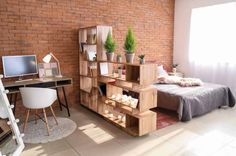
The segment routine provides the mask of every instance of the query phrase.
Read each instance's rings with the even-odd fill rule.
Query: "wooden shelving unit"
[[[110,26],[92,26],[94,27],[81,28],[79,31],[79,42],[80,50],[79,54],[80,92],[80,104],[81,104],[99,114],[105,119],[111,123],[119,127],[128,133],[135,136],[142,136],[156,130],[156,113],[149,110],[157,106],[157,92],[152,86],[156,78],[156,64],[142,64],[142,65],[135,63],[133,64],[121,62],[110,62],[106,61],[106,52],[103,45],[105,42],[108,32],[113,30]],[[116,95],[126,96],[132,99],[137,99],[138,102],[136,107],[127,102],[111,98]],[[96,51],[96,60],[88,60],[88,58],[85,51]],[[107,64],[107,74],[101,74],[100,64]],[[118,68],[122,71],[122,75],[118,73]],[[94,42],[90,39],[93,35]],[[92,32],[92,35],[88,34]]]

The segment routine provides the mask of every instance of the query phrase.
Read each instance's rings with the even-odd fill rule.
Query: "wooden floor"
[[[149,135],[141,137],[133,137],[107,122],[93,113],[81,107],[71,109],[71,119],[77,123],[78,129],[71,135],[63,139],[53,142],[45,144],[27,144],[22,156],[86,156],[144,156],[209,156],[236,156],[236,109],[218,109],[208,114],[201,117],[195,118],[189,122],[184,123],[180,122],[154,132]],[[56,111],[57,116],[66,116],[66,112],[61,113],[60,111]],[[87,126],[86,129],[81,130],[82,126]]]

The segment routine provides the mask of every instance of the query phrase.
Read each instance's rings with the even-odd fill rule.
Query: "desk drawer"
[[[70,85],[72,84],[72,80],[61,80],[56,82],[57,84],[57,86],[61,86]]]

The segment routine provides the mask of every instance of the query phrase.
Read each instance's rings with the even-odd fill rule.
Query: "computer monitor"
[[[19,77],[27,75],[33,75],[38,73],[37,62],[36,55],[20,55],[18,56],[3,56],[2,58],[3,66],[4,76],[5,78],[14,77]]]

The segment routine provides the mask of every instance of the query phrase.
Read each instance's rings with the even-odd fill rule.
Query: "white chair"
[[[23,129],[23,133],[24,132],[27,125],[28,120],[29,116],[30,110],[35,110],[35,123],[37,123],[37,115],[40,119],[41,117],[37,114],[37,110],[42,108],[43,112],[45,121],[43,120],[46,124],[48,135],[50,135],[49,130],[48,122],[46,113],[45,108],[50,107],[50,109],[57,125],[58,125],[55,114],[52,107],[51,106],[57,99],[57,95],[56,90],[52,89],[44,88],[22,87],[24,88],[20,88],[21,97],[22,97],[23,104],[27,109],[27,113]]]

